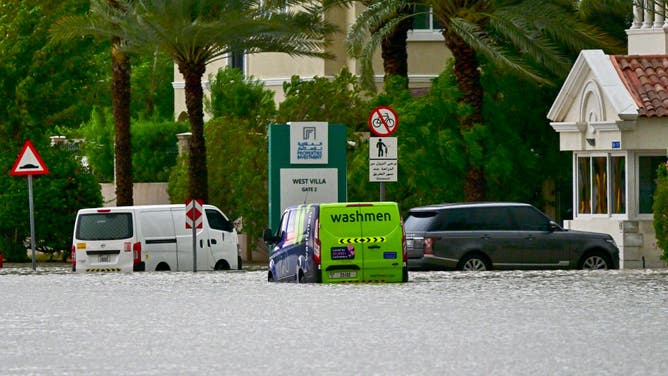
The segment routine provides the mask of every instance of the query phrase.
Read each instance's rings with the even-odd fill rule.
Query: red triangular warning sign
[[[14,164],[11,171],[11,175],[15,176],[20,175],[29,175],[46,174],[49,172],[47,167],[42,160],[30,140],[27,140],[24,145],[23,148]]]

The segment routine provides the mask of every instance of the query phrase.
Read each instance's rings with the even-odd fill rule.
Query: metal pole
[[[380,201],[385,201],[385,186],[384,182],[380,182]]]
[[[33,198],[32,179],[32,175],[28,175],[29,200],[29,208],[30,224],[31,240],[30,245],[31,243],[32,259],[32,268],[34,272],[36,269],[35,246],[35,236],[34,215]]]
[[[197,248],[196,239],[197,227],[195,218],[193,218],[192,225],[192,229],[193,249],[193,272],[197,272],[197,257],[196,252]]]

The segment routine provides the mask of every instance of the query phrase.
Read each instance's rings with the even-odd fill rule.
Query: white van
[[[193,250],[192,229],[186,229],[185,205],[158,205],[90,208],[78,210],[75,223],[72,246],[72,264],[74,272],[188,271],[193,271]],[[238,238],[234,225],[221,210],[211,205],[203,205],[203,224],[196,234],[197,270],[218,270],[241,269]]]

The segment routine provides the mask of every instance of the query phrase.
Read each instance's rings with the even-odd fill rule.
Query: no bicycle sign
[[[368,121],[371,132],[378,137],[390,136],[398,129],[398,117],[395,111],[390,106],[377,106],[371,113]]]

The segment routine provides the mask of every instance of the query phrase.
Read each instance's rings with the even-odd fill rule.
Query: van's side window
[[[297,211],[298,210],[291,210],[288,214],[287,222],[285,227],[286,236],[285,240],[286,244],[290,244],[296,240],[295,227],[295,222]]]
[[[211,209],[205,209],[207,219],[211,228],[214,229],[229,232],[233,231],[233,224],[228,220],[219,212],[215,210]]]
[[[279,226],[275,235],[283,240],[283,235],[287,230],[287,224],[289,215],[289,211],[287,211],[282,214]]]

